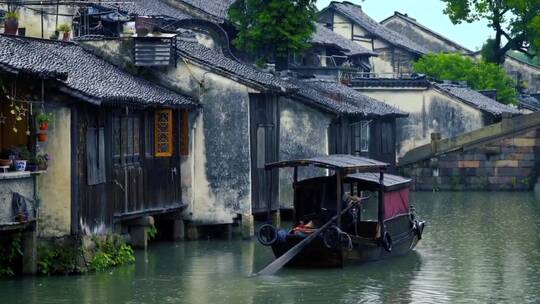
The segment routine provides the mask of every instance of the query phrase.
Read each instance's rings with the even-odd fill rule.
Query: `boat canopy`
[[[390,165],[386,163],[363,157],[348,155],[333,154],[335,155],[321,156],[312,158],[283,161],[266,164],[265,168],[267,169],[288,167],[307,166],[311,165],[327,169],[353,171],[362,171],[367,172],[381,169],[385,169]]]
[[[357,182],[361,184],[362,188],[366,188],[376,190],[378,189],[380,184],[379,180],[380,176],[378,173],[370,172],[365,173],[358,173],[347,175],[345,182]],[[412,180],[407,178],[400,176],[389,174],[384,174],[383,181],[384,191],[392,191],[397,190],[403,188],[408,188]]]

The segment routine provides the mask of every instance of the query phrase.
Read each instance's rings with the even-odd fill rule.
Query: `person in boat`
[[[320,228],[320,222],[325,222],[329,219],[336,215],[336,211],[328,212],[329,209],[323,208],[324,214],[320,215],[313,215],[309,216],[307,220],[300,220],[298,224],[292,229],[291,233],[295,235],[304,236],[308,235],[316,231],[319,226]],[[350,204],[358,204],[362,202],[362,198],[355,195],[351,195],[347,192],[343,197],[343,208],[345,208]]]

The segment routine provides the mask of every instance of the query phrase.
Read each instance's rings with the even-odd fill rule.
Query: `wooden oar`
[[[268,265],[263,269],[253,276],[259,276],[272,275],[280,269],[299,253],[306,246],[325,229],[333,223],[338,217],[338,214],[314,232],[281,256]],[[353,202],[346,208],[341,212],[339,216],[341,216],[347,212],[350,208],[359,202]],[[360,198],[360,202],[365,198]]]

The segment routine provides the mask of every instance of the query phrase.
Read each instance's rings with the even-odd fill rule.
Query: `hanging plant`
[[[40,112],[36,117],[37,120],[39,125],[39,129],[42,131],[47,131],[49,128],[49,123],[52,122],[53,118],[53,114],[51,113]]]

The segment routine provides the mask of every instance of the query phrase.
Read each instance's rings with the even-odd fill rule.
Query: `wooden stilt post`
[[[340,170],[336,169],[336,194],[337,212],[336,214],[338,215],[337,220],[337,227],[341,229],[341,220],[342,200],[342,177],[341,179],[342,174]]]

